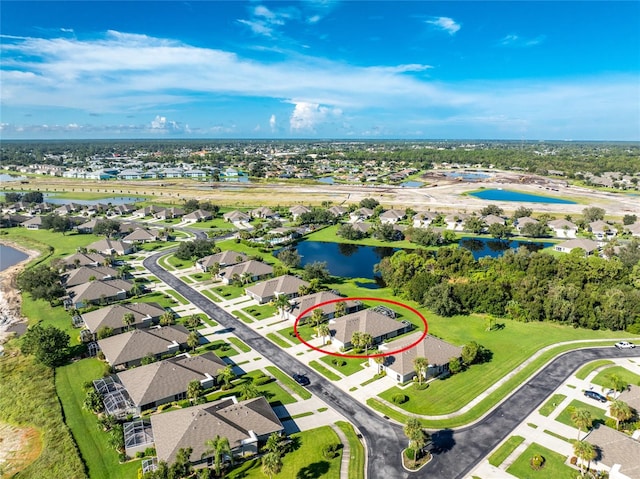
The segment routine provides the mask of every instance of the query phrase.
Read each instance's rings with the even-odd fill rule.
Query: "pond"
[[[504,252],[510,249],[517,249],[522,246],[532,251],[537,251],[554,244],[549,242],[539,242],[512,240],[513,241],[488,238],[464,238],[459,241],[458,245],[471,251],[476,260],[483,257],[489,256],[494,258],[502,256]]]
[[[488,189],[480,191],[469,193],[469,196],[473,196],[485,200],[518,202],[544,203],[565,204],[576,204],[576,202],[574,201],[553,197],[517,192],[517,191],[497,189]]]
[[[320,183],[332,185],[336,182],[335,181],[333,177],[322,177],[324,178],[319,178],[316,180]]]
[[[14,248],[0,244],[0,272],[26,259],[28,255]]]
[[[47,193],[43,193],[44,201],[48,203],[61,205],[65,204],[74,203],[84,205],[106,204],[119,205],[130,203],[134,203],[140,201],[144,201],[144,198],[137,197],[119,196],[108,197],[97,199],[87,200],[71,198],[58,198],[55,194]]]
[[[338,243],[310,241],[302,241],[296,245],[296,249],[301,256],[302,266],[317,261],[327,263],[327,267],[331,275],[336,276],[354,278],[367,278],[374,279],[373,269],[375,264],[379,263],[382,258],[392,255],[399,248],[387,247],[377,247]]]
[[[466,181],[478,181],[489,178],[491,175],[486,173],[476,172],[446,172],[445,175],[450,178],[459,179]]]
[[[18,181],[22,181],[27,179],[26,177],[7,174],[0,174],[0,183],[5,182]]]
[[[412,187],[416,188],[421,187],[425,184],[424,183],[419,181],[407,181],[400,184],[401,187]]]

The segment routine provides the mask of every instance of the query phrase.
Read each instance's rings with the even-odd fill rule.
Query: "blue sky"
[[[30,2],[2,1],[0,103],[1,138],[313,138],[483,139],[640,140],[640,2],[545,1],[405,2],[320,0],[299,2],[168,2]]]

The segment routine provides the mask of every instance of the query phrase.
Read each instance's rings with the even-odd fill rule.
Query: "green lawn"
[[[571,414],[574,409],[585,409],[591,412],[592,418],[595,424],[600,423],[604,424],[605,418],[605,410],[590,404],[578,400],[574,400],[557,416],[556,421],[575,428],[576,427],[571,418]],[[604,407],[608,407],[608,405],[603,403],[599,403]]]
[[[197,222],[190,224],[190,227],[201,229],[217,228],[220,229],[228,229],[233,230],[235,228],[232,223],[225,221],[224,218],[213,218],[215,219],[205,221]]]
[[[263,305],[249,306],[241,309],[245,312],[256,319],[260,320],[274,316],[277,312],[277,308],[270,304],[265,304]]]
[[[30,319],[29,324],[32,325],[41,320],[43,326],[53,326],[66,332],[70,337],[70,345],[76,345],[80,344],[79,335],[81,330],[73,326],[70,314],[61,306],[52,307],[47,301],[41,300],[33,300],[29,294],[22,294],[22,314]]]
[[[297,402],[293,397],[278,384],[276,379],[266,384],[256,387],[262,393],[272,406],[291,404]],[[259,375],[261,371],[257,370],[243,375],[233,381],[233,387],[226,390],[219,390],[207,396],[207,400],[211,401],[230,396],[235,395],[239,397],[242,391],[242,385]]]
[[[537,444],[533,443],[525,450],[507,470],[507,472],[521,479],[549,478],[558,479],[575,479],[580,472],[564,464],[566,457],[551,450]],[[545,460],[544,467],[537,471],[532,469],[529,462],[532,457],[537,454],[542,455]]]
[[[137,298],[130,298],[130,302],[134,303],[139,302],[154,302],[158,304],[164,308],[172,308],[178,305],[178,301],[169,295],[161,291],[153,291]]]
[[[288,348],[293,346],[294,345],[290,343],[282,338],[279,334],[273,333],[267,333],[266,337],[278,345],[283,348]]]
[[[208,281],[212,279],[212,274],[209,272],[202,272],[194,274],[188,276],[195,281],[200,282]],[[181,279],[185,279],[184,277]]]
[[[548,417],[566,397],[566,395],[560,394],[555,394],[539,409],[539,413],[543,416]]]
[[[510,436],[489,458],[488,460],[490,464],[496,467],[500,466],[509,455],[524,441],[524,437],[518,436]]]
[[[341,450],[338,456],[330,460],[325,459],[322,454],[322,449],[328,444],[341,444],[337,435],[328,425],[299,433],[291,434],[296,449],[283,457],[283,467],[280,473],[274,476],[275,479],[340,479]],[[259,460],[252,460],[246,462],[232,471],[226,476],[230,479],[264,479]]]
[[[205,344],[197,348],[198,352],[202,353],[210,351],[214,352],[217,356],[222,358],[232,356],[239,354],[237,350],[231,346],[231,344],[223,340],[217,340],[212,342]]]
[[[365,453],[364,448],[361,442],[358,438],[351,424],[343,421],[339,421],[335,423],[337,427],[339,427],[347,437],[350,448],[350,456],[348,474],[349,479],[364,479],[364,473]]]
[[[310,325],[303,325],[298,327],[298,332],[302,338],[306,341],[310,341],[314,338],[316,333],[314,327]],[[286,338],[289,339],[296,344],[299,344],[299,339],[295,335],[293,326],[276,331],[280,334]]]
[[[64,422],[61,408],[56,395],[53,370],[38,363],[31,357],[27,357],[11,350],[18,345],[16,341],[10,341],[6,346],[5,356],[0,360],[0,422],[23,427],[34,427],[38,433],[43,447],[41,451],[35,450],[27,452],[36,456],[35,460],[19,473],[20,479],[53,479],[66,478],[83,479],[87,477],[78,451],[71,434]],[[10,471],[6,470],[7,474],[11,475]]]
[[[243,253],[249,256],[257,256],[261,257],[263,262],[273,265],[278,264],[282,264],[271,252],[260,248],[250,246],[240,243],[236,243],[235,240],[226,240],[215,244],[222,249],[221,250],[225,251],[229,250]]]
[[[640,375],[638,375],[621,366],[615,366],[604,369],[597,374],[592,381],[592,383],[608,388],[610,386],[607,379],[607,376],[614,375],[631,385],[640,386]]]
[[[181,295],[175,291],[170,289],[165,291],[165,293],[169,295],[174,297],[180,304],[185,305],[189,304],[189,302]]]
[[[296,383],[294,380],[274,366],[267,366],[266,369],[270,375],[274,376],[277,380],[285,385],[289,389],[300,396],[304,400],[310,399],[312,396],[310,392],[303,387]]]
[[[246,315],[240,311],[232,311],[231,314],[246,323],[249,324],[254,322],[254,320],[250,318]]]
[[[359,358],[345,358],[326,355],[322,357],[321,356],[320,361],[321,361],[342,374],[348,376],[362,370],[363,368],[363,364],[366,360]],[[343,361],[346,364],[341,365]]]
[[[221,300],[218,296],[214,294],[210,291],[206,290],[201,290],[200,293],[207,297],[209,299],[214,302],[221,302]]]
[[[241,297],[245,294],[245,287],[243,286],[227,285],[229,286],[219,286],[211,289],[217,294],[225,300],[228,300]]]
[[[135,477],[136,472],[140,465],[139,460],[129,462],[123,465],[119,464],[117,451],[108,446],[108,434],[100,430],[97,425],[97,416],[83,409],[82,405],[86,395],[82,385],[86,382],[102,377],[105,367],[104,363],[92,358],[79,361],[57,369],[55,382],[56,390],[62,404],[67,424],[71,430],[88,469],[91,479],[105,479],[116,478],[129,479]]]
[[[166,262],[173,267],[177,269],[184,269],[195,266],[194,265],[193,261],[189,260],[182,260],[176,257],[172,253],[164,258]]]
[[[333,225],[314,232],[306,236],[305,239],[310,241],[329,242],[373,246],[392,247],[414,249],[418,246],[417,245],[406,240],[389,242],[378,240],[374,238],[365,238],[361,240],[347,240],[337,235],[336,233],[340,225]]]
[[[239,339],[234,337],[230,337],[229,336],[228,341],[234,345],[243,352],[246,353],[252,351],[250,350],[252,349]]]
[[[332,381],[337,381],[341,379],[341,377],[337,375],[327,368],[322,365],[318,362],[314,360],[309,362],[309,366],[311,367]]]
[[[597,360],[587,364],[581,368],[575,375],[577,379],[584,380],[592,372],[596,369],[603,366],[610,364],[615,364],[610,360]]]

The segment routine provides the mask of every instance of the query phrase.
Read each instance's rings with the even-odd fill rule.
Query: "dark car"
[[[310,381],[305,375],[301,374],[294,374],[292,377],[297,383],[301,385],[306,386],[310,384]]]
[[[603,403],[607,402],[607,398],[602,395],[594,391],[588,390],[584,391],[584,395],[592,399],[599,401]]]

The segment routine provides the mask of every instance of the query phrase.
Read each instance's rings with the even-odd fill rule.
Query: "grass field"
[[[406,240],[389,242],[378,240],[374,238],[365,238],[361,240],[347,240],[337,235],[336,233],[340,225],[333,225],[314,232],[306,236],[305,240],[309,241],[332,242],[336,242],[348,244],[353,244],[367,246],[376,246],[404,248],[410,249],[414,249],[418,246]]]
[[[80,344],[79,335],[81,330],[74,327],[69,313],[61,306],[52,307],[46,300],[33,300],[29,294],[23,294],[22,299],[22,314],[30,319],[29,324],[32,325],[39,321],[45,326],[53,326],[66,332],[70,337],[70,342],[71,346]]]
[[[349,479],[364,479],[365,452],[364,447],[357,436],[353,427],[351,424],[343,421],[339,421],[335,423],[337,427],[341,429],[346,436],[350,447],[350,456],[348,474]]]
[[[339,479],[340,475],[341,449],[338,456],[330,460],[325,459],[322,454],[322,449],[328,444],[340,444],[337,434],[328,426],[318,428],[294,434],[290,436],[296,446],[295,450],[282,457],[283,467],[280,473],[273,476],[274,479],[310,479],[314,478],[333,479]],[[263,479],[267,477],[261,472],[260,460],[251,460],[231,471],[226,477],[230,479]]]
[[[640,375],[638,375],[621,366],[613,366],[602,370],[596,375],[592,381],[592,383],[607,388],[610,386],[608,379],[608,376],[616,376],[630,385],[640,386]]]
[[[37,456],[34,462],[21,471],[18,477],[22,479],[56,479],[64,477],[82,479],[88,477],[76,446],[68,428],[63,421],[62,411],[56,395],[53,370],[37,363],[33,358],[13,353],[10,348],[18,345],[6,345],[5,355],[0,362],[0,422],[25,427],[34,427],[40,434],[43,448],[38,456],[38,451],[22,451],[23,456],[27,456],[32,453]]]
[[[302,338],[306,341],[312,340],[315,336],[315,332],[314,328],[310,325],[305,325],[298,327],[298,332]],[[288,339],[290,339],[293,343],[298,344],[300,343],[299,339],[295,335],[293,326],[276,331],[281,335]]]
[[[566,457],[551,450],[537,444],[533,443],[521,454],[507,470],[507,472],[521,479],[535,479],[539,478],[544,479],[550,478],[557,479],[575,479],[580,472],[564,464]],[[542,455],[545,460],[544,467],[537,471],[532,469],[529,462],[532,457],[537,454]]]
[[[560,394],[555,394],[539,409],[539,413],[543,416],[548,417],[565,398],[566,400],[566,395]]]
[[[577,379],[584,380],[591,372],[600,367],[610,364],[615,364],[610,360],[598,360],[589,363],[582,367],[575,375]]]
[[[239,339],[235,337],[230,337],[229,336],[228,341],[237,347],[242,352],[246,353],[251,351],[251,348],[244,343],[244,342]]]
[[[587,410],[591,413],[594,424],[600,423],[604,424],[605,418],[605,410],[599,407],[577,400],[573,400],[558,416],[555,420],[561,423],[575,428],[576,427],[571,418],[572,411],[576,409],[583,409]],[[607,407],[607,404],[599,403],[604,407]]]
[[[319,360],[344,375],[348,376],[362,370],[363,368],[363,364],[366,360],[359,358],[344,358],[325,355]],[[345,365],[340,365],[343,361]]]
[[[496,467],[500,466],[509,455],[524,441],[524,437],[518,436],[510,436],[489,458],[488,460],[490,464]]]
[[[130,479],[135,477],[137,469],[141,466],[139,460],[127,462],[123,465],[119,464],[117,452],[108,445],[108,434],[98,428],[96,415],[87,411],[82,407],[86,394],[83,388],[85,382],[102,377],[106,365],[95,359],[90,358],[79,361],[57,369],[55,382],[57,393],[62,405],[67,423],[79,448],[88,470],[91,479]]]
[[[60,258],[76,253],[78,248],[84,247],[102,238],[92,234],[81,234],[69,232],[65,235],[46,230],[28,230],[24,228],[7,228],[2,231],[7,233],[0,238],[4,239],[14,241],[28,248],[36,249],[46,254],[49,252],[49,246],[53,247],[53,253],[46,260],[52,260]]]

